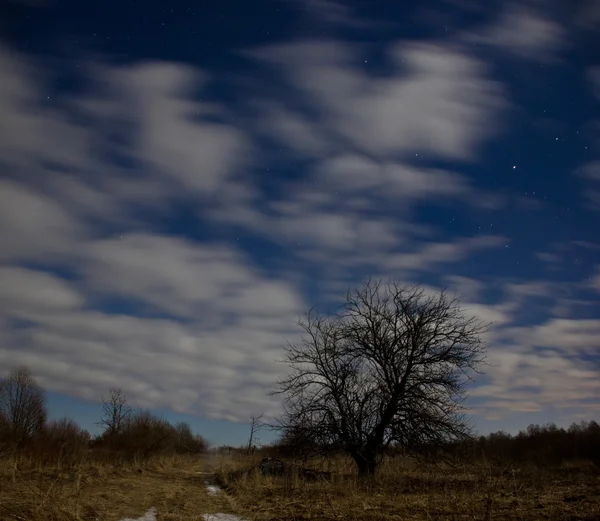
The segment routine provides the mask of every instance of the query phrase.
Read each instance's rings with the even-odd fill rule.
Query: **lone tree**
[[[258,432],[264,425],[262,421],[263,416],[262,414],[258,416],[250,416],[250,430],[248,442],[247,447],[247,455],[253,454],[254,445],[257,441],[256,437]]]
[[[279,381],[276,393],[284,396],[284,415],[279,424],[284,436],[302,440],[327,451],[343,451],[355,460],[360,477],[372,475],[386,449],[392,444],[414,454],[431,447],[470,436],[471,425],[464,413],[465,384],[485,360],[486,347],[479,336],[488,329],[488,325],[464,314],[458,298],[450,299],[444,291],[430,296],[421,288],[403,286],[396,282],[369,281],[361,288],[347,294],[344,308],[334,316],[319,316],[311,310],[299,324],[305,332],[300,343],[287,345],[285,360],[291,369],[288,378]]]
[[[132,410],[129,406],[126,396],[120,388],[110,388],[109,398],[103,399],[101,408],[102,410],[102,416],[98,424],[104,428],[104,436],[113,437],[121,433],[129,417],[132,413]]]
[[[45,392],[39,385],[27,367],[23,366],[12,370],[6,378],[0,379],[0,422],[6,425],[9,437],[18,444],[28,441],[41,432],[45,425],[47,418],[47,414],[45,402]]]

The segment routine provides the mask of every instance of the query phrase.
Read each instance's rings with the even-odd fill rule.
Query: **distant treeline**
[[[455,458],[463,460],[517,465],[524,464],[532,464],[538,466],[557,466],[567,462],[587,462],[594,465],[600,469],[600,425],[595,421],[582,421],[562,429],[551,423],[540,425],[531,425],[515,435],[500,431],[484,436],[474,436],[470,439],[441,446],[423,446],[420,451],[423,457],[434,459]],[[303,437],[289,433],[273,443],[256,450],[261,455],[289,458],[304,458],[323,453],[343,455],[343,451],[325,450]],[[392,445],[385,451],[389,457],[403,456],[403,450]],[[232,447],[220,447],[218,451],[225,452],[243,451],[246,449],[236,449]]]
[[[499,461],[532,463],[539,465],[559,465],[565,462],[577,460],[588,460],[600,469],[600,425],[595,421],[583,421],[579,423],[574,423],[566,429],[558,427],[552,423],[541,425],[531,425],[525,430],[513,435],[502,431],[479,437],[457,448],[470,452],[473,456],[499,460]]]
[[[484,436],[474,436],[469,439],[444,445],[430,445],[421,447],[419,451],[413,451],[412,455],[420,453],[423,457],[434,459],[453,459],[515,465],[530,464],[538,466],[557,466],[569,462],[587,462],[600,469],[600,425],[595,421],[582,421],[565,428],[560,428],[552,423],[541,425],[532,425],[515,435],[500,431]],[[335,454],[335,450],[324,450],[305,438],[288,434],[269,446],[263,448],[259,451],[275,456],[282,457],[303,458],[322,453]],[[404,456],[404,450],[391,444],[385,452],[391,457]]]
[[[147,411],[131,408],[121,389],[111,389],[108,397],[103,399],[98,424],[103,431],[94,437],[70,418],[48,421],[44,390],[38,384],[27,367],[19,367],[10,372],[9,376],[0,380],[0,456],[24,454],[34,457],[39,461],[50,463],[74,464],[86,458],[110,461],[132,461],[144,459],[160,454],[195,454],[204,452],[207,448],[207,441],[201,436],[194,433],[189,425],[183,422],[173,425],[166,420]]]

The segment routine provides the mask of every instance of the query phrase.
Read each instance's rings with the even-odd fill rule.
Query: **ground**
[[[220,471],[219,476],[230,495],[236,500],[237,510],[253,521],[307,520],[332,521],[401,521],[416,520],[431,521],[486,520],[518,521],[527,520],[578,521],[600,521],[600,471],[586,462],[554,468],[527,467],[517,468],[510,466],[468,463],[457,467],[426,465],[408,460],[397,459],[385,462],[374,482],[358,482],[349,461],[323,462],[320,467],[332,472],[330,479],[318,479],[311,482],[298,478],[297,469],[282,477],[264,477],[255,472],[243,472],[243,461]]]
[[[151,509],[155,509],[157,521],[193,521],[206,519],[206,514],[233,514],[231,502],[227,495],[209,490],[205,481],[210,480],[216,463],[213,458],[190,457],[186,458],[167,458],[145,465],[127,465],[117,469],[92,463],[83,464],[72,470],[63,470],[56,468],[24,468],[27,463],[21,463],[21,468],[15,468],[15,462],[4,462],[0,467],[0,520],[5,521],[120,521],[127,520],[154,521]],[[227,521],[226,517],[211,516],[210,521]]]
[[[115,467],[88,462],[70,470],[29,465],[22,461],[5,461],[0,464],[0,520],[5,521],[197,521],[305,521],[329,521],[484,520],[505,520],[600,521],[600,472],[585,462],[551,469],[467,464],[455,468],[420,465],[404,460],[390,460],[383,465],[374,481],[358,482],[348,462],[337,460],[323,462],[293,463],[288,474],[282,477],[264,477],[257,470],[257,458],[240,457],[236,459],[212,457],[163,458],[146,464]],[[303,464],[322,469],[332,474],[314,474],[312,480],[301,479],[298,470]]]

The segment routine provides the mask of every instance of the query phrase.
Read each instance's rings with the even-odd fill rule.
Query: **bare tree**
[[[285,360],[292,370],[287,378],[279,381],[278,394],[283,394],[285,413],[279,425],[284,435],[328,451],[340,450],[354,458],[361,476],[372,475],[386,449],[393,444],[411,453],[469,436],[472,426],[464,413],[465,384],[484,362],[486,347],[480,337],[489,327],[475,318],[466,317],[460,307],[460,298],[449,299],[444,290],[436,295],[427,295],[423,288],[403,286],[396,282],[370,281],[360,289],[348,293],[343,310],[333,316],[319,316],[311,310],[300,323],[305,333],[299,345],[287,345]]]
[[[38,384],[27,367],[22,366],[12,370],[6,378],[0,380],[0,417],[12,439],[18,443],[22,443],[35,436],[43,429],[47,419],[47,412],[45,402],[45,392]]]
[[[253,445],[256,441],[256,435],[259,429],[264,425],[262,421],[263,416],[262,414],[258,416],[251,416],[250,431],[247,448],[247,454],[250,455],[252,451]]]
[[[111,388],[109,398],[102,400],[102,415],[99,425],[105,428],[104,434],[108,436],[113,436],[119,434],[122,430],[128,417],[131,415],[132,411],[128,404],[126,396],[120,388]]]

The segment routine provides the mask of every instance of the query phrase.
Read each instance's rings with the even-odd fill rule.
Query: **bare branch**
[[[28,368],[23,366],[13,369],[6,378],[0,380],[0,421],[8,426],[9,432],[14,441],[19,444],[23,443],[31,439],[44,428],[47,418],[47,414],[45,402],[45,392],[38,384]]]
[[[97,424],[104,427],[104,436],[115,436],[121,432],[127,420],[132,413],[132,410],[128,403],[126,396],[120,388],[111,388],[109,397],[103,400],[101,405],[102,413],[101,419]]]
[[[262,422],[263,414],[257,416],[251,416],[250,431],[247,448],[247,454],[250,455],[253,451],[254,445],[257,441],[256,436],[257,433],[265,424]]]

